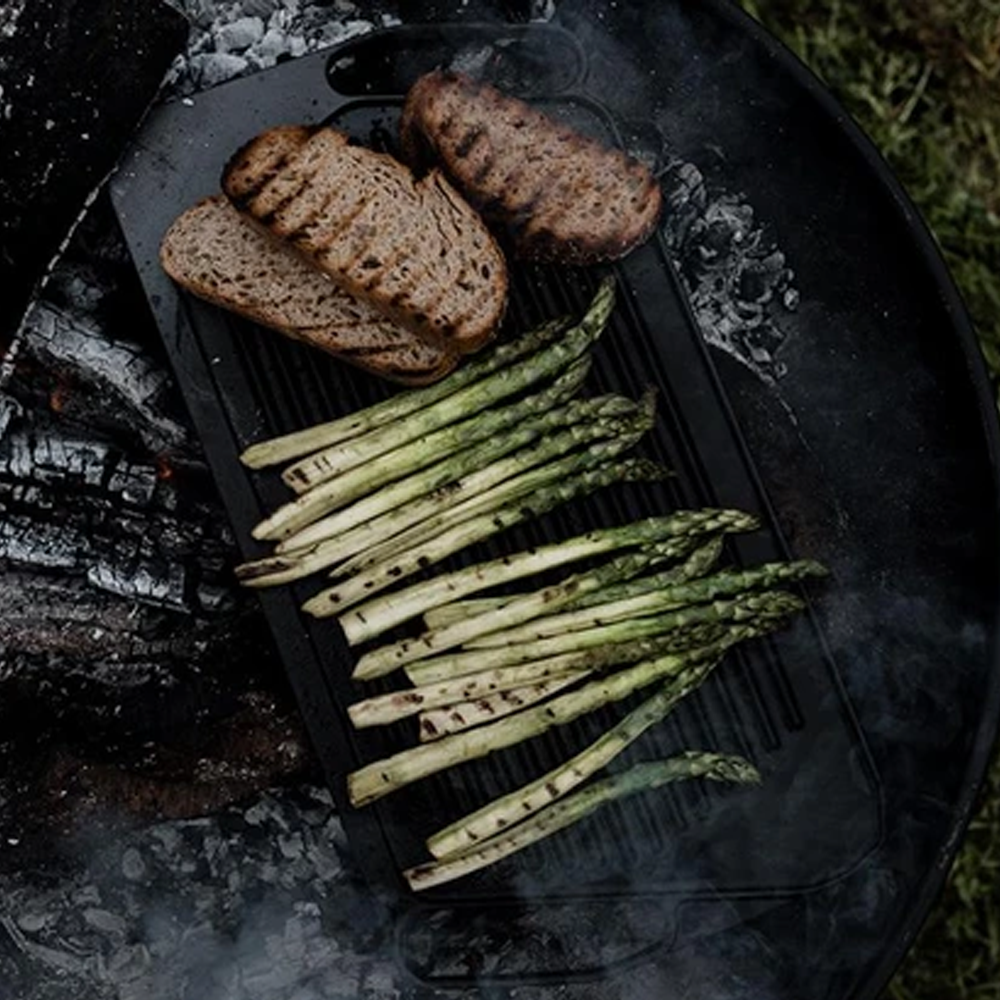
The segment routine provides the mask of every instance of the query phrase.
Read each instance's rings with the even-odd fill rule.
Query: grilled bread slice
[[[506,235],[516,255],[526,259],[577,264],[587,264],[620,258],[650,236],[661,214],[662,196],[657,180],[646,166],[619,150],[608,147],[556,121],[522,101],[456,72],[434,71],[419,78],[408,93],[401,120],[402,157],[416,168],[436,163],[494,229]]]
[[[457,356],[429,344],[344,291],[291,250],[241,215],[222,194],[200,201],[175,220],[162,241],[159,257],[168,275],[193,294],[297,340],[308,343],[354,365],[405,385],[426,384],[446,375],[455,365]]]
[[[252,139],[231,158],[223,173],[222,188],[235,206],[306,256],[341,287],[446,352],[465,353],[477,350],[493,336],[503,316],[508,291],[505,258],[481,219],[439,172],[433,171],[418,182],[408,168],[391,157],[351,143],[345,135],[332,128],[299,129],[293,126],[272,129]]]

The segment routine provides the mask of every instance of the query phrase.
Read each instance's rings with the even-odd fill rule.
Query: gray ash
[[[730,355],[769,382],[779,379],[787,372],[778,354],[787,336],[781,325],[781,313],[795,310],[800,296],[794,284],[795,275],[765,226],[744,197],[724,191],[710,191],[700,170],[694,164],[676,161],[668,165],[662,176],[666,204],[664,234],[689,298],[693,313],[706,342]]]
[[[167,80],[167,86],[174,94],[187,95],[233,78],[273,66],[283,60],[300,56],[351,38],[380,26],[398,22],[389,14],[371,13],[372,4],[359,5],[347,0],[335,0],[327,4],[310,3],[305,0],[242,0],[214,3],[207,0],[177,0],[174,4],[192,21],[192,35],[187,51],[175,61]]]
[[[125,998],[148,1000],[222,1000],[229,998],[390,998],[402,996],[395,969],[385,960],[379,913],[369,894],[352,881],[341,827],[326,790],[307,785],[257,796],[241,806],[231,806],[210,817],[147,824],[112,839],[94,829],[76,844],[85,865],[75,866],[44,888],[17,874],[0,879],[0,976],[11,995],[43,1000]]]

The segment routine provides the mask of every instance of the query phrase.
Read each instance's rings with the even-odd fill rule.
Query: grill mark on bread
[[[290,155],[285,160],[281,168],[274,172],[255,198],[249,204],[255,216],[261,218],[306,189],[339,145],[326,132],[315,132]],[[252,172],[252,162],[248,169]]]
[[[342,232],[347,229],[364,209],[367,203],[365,192],[358,190],[353,201],[346,202],[351,207],[346,212],[342,206],[339,212],[334,210],[343,192],[337,191],[330,192],[318,211],[304,216],[305,221],[294,231],[286,234],[279,230],[275,234],[289,239],[301,246],[307,246],[322,233],[326,239],[333,241]]]
[[[230,194],[234,201],[244,206],[279,172],[309,138],[311,130],[304,126],[278,126],[266,140],[258,136],[246,143],[235,152],[226,165],[225,172],[231,179],[232,188]]]
[[[484,136],[484,129],[480,126],[475,126],[467,129],[460,141],[455,145],[454,150],[455,156],[460,159],[468,156],[472,150],[477,141]]]
[[[644,165],[617,149],[610,148],[549,117],[524,102],[458,73],[435,71],[418,79],[408,94],[401,118],[401,145],[406,155],[434,160],[493,227],[504,234],[518,254],[529,259],[586,263],[619,258],[650,236],[657,223],[663,203],[658,182]]]

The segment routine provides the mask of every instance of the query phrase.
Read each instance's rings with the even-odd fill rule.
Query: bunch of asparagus
[[[422,633],[368,649],[357,661],[353,677],[360,682],[395,673],[407,687],[360,700],[348,709],[355,727],[387,725],[416,715],[419,743],[348,775],[349,798],[358,808],[429,775],[524,741],[651,687],[654,693],[590,746],[535,781],[451,824],[427,841],[433,861],[404,873],[416,890],[463,876],[572,823],[612,800],[690,777],[747,784],[760,778],[753,766],[740,758],[701,751],[645,763],[578,788],[616,758],[704,680],[734,644],[777,629],[802,606],[799,598],[777,587],[824,573],[815,562],[772,563],[745,571],[717,569],[726,534],[756,530],[757,519],[738,510],[688,510],[605,529],[414,582],[406,579],[464,548],[586,493],[621,481],[662,478],[668,471],[640,458],[624,457],[653,424],[653,396],[634,401],[618,395],[576,398],[590,365],[590,349],[603,331],[614,303],[614,284],[605,280],[579,324],[556,320],[496,349],[431,387],[413,390],[345,418],[253,446],[241,457],[252,469],[291,461],[282,478],[298,496],[258,524],[253,536],[276,543],[273,554],[237,568],[240,580],[251,587],[275,586],[327,570],[335,581],[302,606],[314,616],[337,616],[350,645],[371,643],[398,626],[423,621]],[[511,584],[564,571],[569,574],[549,584],[518,592]]]
[[[703,682],[734,644],[776,630],[803,606],[801,599],[777,586],[824,574],[822,566],[812,561],[770,563],[748,570],[715,569],[724,533],[755,529],[755,519],[739,511],[698,509],[608,529],[447,574],[368,601],[340,616],[349,642],[367,641],[392,626],[422,613],[425,630],[416,637],[375,647],[358,659],[354,675],[359,681],[402,670],[411,686],[354,703],[348,713],[355,727],[385,725],[418,715],[419,743],[349,774],[347,792],[358,808],[433,774],[523,742],[651,687],[654,693],[593,744],[540,778],[430,837],[428,848],[437,860],[404,873],[417,890],[472,872],[561,828],[615,798],[688,777],[744,782],[758,779],[755,769],[743,759],[693,752],[668,761],[642,765],[577,792],[577,787],[610,763]],[[488,598],[467,598],[480,590],[594,554],[622,553],[537,590]]]

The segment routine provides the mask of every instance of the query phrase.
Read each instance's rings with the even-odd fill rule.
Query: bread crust
[[[460,73],[437,70],[420,77],[409,90],[400,121],[402,157],[417,169],[437,165],[521,259],[582,265],[619,259],[651,236],[662,212],[662,194],[656,178],[647,167],[618,149],[609,148],[542,113],[525,102]]]

